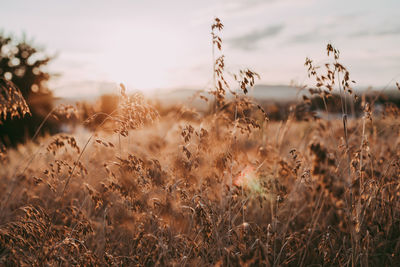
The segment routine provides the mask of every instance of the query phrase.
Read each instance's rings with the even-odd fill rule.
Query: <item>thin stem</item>
[[[16,179],[16,175],[19,169],[19,167],[17,167],[14,172],[11,179],[11,185],[8,193],[7,194],[4,204],[2,206],[1,213],[3,213],[4,209],[10,198],[15,189]],[[58,107],[54,107],[46,116],[42,121],[31,140],[32,141],[34,141],[37,137],[44,124]],[[22,175],[24,174],[36,156],[42,148],[44,146],[40,146],[33,155],[31,155],[21,174]],[[17,165],[20,166],[20,163]],[[26,159],[22,160],[25,161],[25,160]]]

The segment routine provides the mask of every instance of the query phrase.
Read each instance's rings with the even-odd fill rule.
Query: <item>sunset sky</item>
[[[227,68],[231,72],[248,67],[262,75],[259,84],[289,84],[292,80],[301,84],[306,80],[305,58],[309,57],[322,62],[325,58],[325,45],[331,41],[341,52],[342,61],[350,70],[352,77],[361,86],[385,86],[393,79],[400,80],[400,0],[331,1],[323,0],[210,0],[195,1],[187,0],[156,1],[150,0],[110,1],[102,0],[90,1],[18,0],[8,1],[0,0],[0,29],[7,35],[11,34],[20,38],[25,31],[28,39],[33,39],[36,46],[43,47],[50,55],[57,54],[56,58],[49,66],[49,71],[62,74],[59,78],[53,79],[50,85],[58,96],[87,96],[101,93],[108,88],[103,85],[123,82],[131,88],[148,92],[157,89],[187,88],[202,89],[210,87],[212,76],[212,61],[210,27],[214,17],[219,17],[225,25],[223,36]]]

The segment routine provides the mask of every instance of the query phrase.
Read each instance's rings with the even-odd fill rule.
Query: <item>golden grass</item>
[[[44,137],[9,151],[0,171],[1,212],[0,223],[0,264],[12,266],[128,265],[207,266],[307,266],[311,265],[366,266],[398,265],[400,260],[400,126],[398,117],[388,114],[383,118],[373,115],[373,106],[366,106],[364,117],[360,119],[322,120],[296,121],[295,108],[287,120],[280,122],[268,122],[263,109],[237,92],[231,100],[225,98],[226,91],[230,90],[223,77],[223,65],[220,58],[216,63],[215,103],[208,114],[189,116],[177,108],[162,116],[139,95],[127,96],[123,86],[118,109],[104,116],[104,120],[94,131],[75,136],[66,134]],[[254,81],[255,73],[247,70],[239,73],[237,80],[243,93]],[[220,40],[213,35],[219,48]]]
[[[2,120],[6,120],[8,116],[12,119],[16,117],[22,117],[30,113],[29,107],[27,105],[19,89],[11,82],[0,78],[0,123],[2,123]]]

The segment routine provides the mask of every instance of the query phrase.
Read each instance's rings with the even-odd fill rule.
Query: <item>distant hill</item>
[[[261,100],[286,101],[293,100],[297,98],[298,93],[298,89],[292,86],[280,85],[257,85],[249,90],[248,96]],[[184,88],[167,91],[160,91],[156,93],[153,97],[157,99],[161,102],[185,102],[191,99],[196,94],[200,93],[200,90],[188,89],[182,89]],[[202,95],[206,96],[210,96],[207,92],[203,92]]]
[[[249,90],[249,96],[253,97],[259,100],[266,100],[283,101],[287,101],[296,99],[298,96],[298,92],[299,92],[298,88],[292,86],[282,85],[257,85],[253,88]]]
[[[198,97],[200,94],[210,99],[213,99],[211,95],[207,93],[207,90],[198,90],[190,88],[178,88],[180,89],[164,90],[162,89],[151,92],[144,92],[145,96],[149,99],[155,100],[165,106],[169,106],[179,104],[188,104],[196,107],[205,106],[205,102]],[[119,94],[120,89],[118,83],[85,81],[86,82],[70,84],[67,87],[73,92],[79,91],[79,94],[71,94],[67,97],[58,98],[57,103],[73,103],[77,101],[86,101],[93,104],[102,94]],[[250,88],[248,95],[260,102],[279,102],[281,103],[290,102],[301,99],[303,94],[308,94],[308,90],[300,91],[297,87],[286,85],[256,85],[252,88]],[[380,92],[379,88],[374,90],[364,87],[366,88],[356,88],[355,92],[359,93],[364,92],[368,94],[375,94]],[[399,90],[388,89],[383,93],[391,98],[398,98]],[[138,92],[140,91],[130,89],[129,93]]]

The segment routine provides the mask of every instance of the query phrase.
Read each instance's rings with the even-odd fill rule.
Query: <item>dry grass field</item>
[[[88,125],[101,115],[102,119],[88,130],[77,133],[38,137],[13,149],[2,150],[0,177],[0,265],[9,266],[194,266],[397,266],[400,262],[400,130],[399,109],[390,105],[376,113],[373,103],[362,102],[364,110],[361,118],[347,118],[347,103],[343,104],[340,119],[319,119],[311,112],[301,113],[295,107],[285,121],[269,121],[265,110],[244,95],[257,79],[257,74],[250,70],[240,71],[235,78],[238,82],[238,90],[232,90],[233,98],[225,95],[231,90],[224,77],[224,62],[222,56],[217,58],[214,68],[215,89],[201,97],[208,99],[209,112],[201,114],[187,107],[178,106],[163,113],[138,94],[128,96],[122,84],[118,108],[109,114],[93,114],[80,124]],[[328,102],[330,91],[339,90],[343,101],[353,98],[348,70],[339,63],[339,52],[328,44],[327,51],[334,61],[326,66],[327,74],[320,74],[308,58],[306,62],[310,77],[315,77],[314,93]],[[17,89],[5,84],[0,104],[4,113],[13,112],[13,117],[28,112],[23,99],[13,100],[12,95],[18,96]],[[217,19],[212,29],[216,56],[220,51],[222,42],[217,35],[222,25]],[[65,112],[76,112],[79,117],[79,110],[64,108]]]

